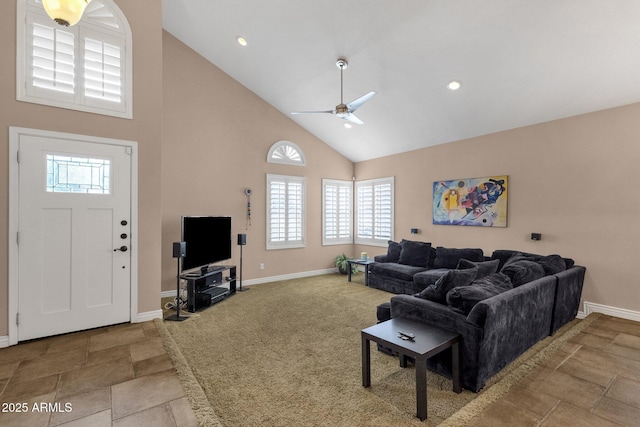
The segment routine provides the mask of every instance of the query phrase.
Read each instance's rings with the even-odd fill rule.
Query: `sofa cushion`
[[[507,261],[511,258],[515,256],[539,257],[539,255],[532,254],[514,250],[496,250],[492,253],[491,260],[497,259],[501,262],[497,271],[501,271]]]
[[[555,254],[553,255],[543,256],[535,260],[543,267],[546,275],[552,275],[566,270],[567,269],[565,261],[560,255]]]
[[[430,243],[406,240],[404,240],[400,243],[401,249],[398,263],[401,264],[419,267],[427,267],[429,263],[429,257],[431,245]]]
[[[469,313],[474,306],[480,301],[501,293],[513,288],[510,278],[506,275],[502,273],[495,273],[475,280],[468,286],[456,287],[449,291],[446,296],[447,304],[453,308],[462,311],[465,315]]]
[[[442,304],[447,304],[446,300],[446,296],[449,291],[454,288],[470,285],[475,278],[478,272],[478,268],[470,268],[472,269],[460,270],[450,270],[446,273],[434,284],[429,286],[415,296]]]
[[[388,242],[388,249],[387,253],[386,262],[392,262],[397,263],[399,259],[401,251],[401,247],[400,243],[390,240]]]
[[[436,247],[436,256],[432,266],[435,268],[444,268],[455,269],[460,259],[465,259],[476,262],[480,262],[484,260],[483,252],[482,249],[463,248],[463,249],[454,248]]]
[[[519,252],[516,252],[515,254],[510,257],[505,261],[500,269],[500,271],[509,265],[523,260],[534,261],[535,261],[542,256],[538,255]]]
[[[476,262],[470,261],[466,259],[461,259],[458,263],[456,269],[467,269],[471,268],[478,267],[478,275],[476,276],[476,280],[489,275],[496,273],[498,270],[499,264],[499,260],[495,260],[480,262]]]
[[[511,280],[513,287],[517,287],[521,285],[538,279],[545,276],[545,272],[542,266],[535,261],[524,259],[520,259],[512,262],[509,260],[505,265],[500,272],[506,274]]]
[[[447,273],[451,269],[428,269],[428,270],[418,273],[412,277],[415,284],[422,285],[424,289],[424,287],[435,284],[443,275]]]
[[[374,274],[383,277],[388,277],[405,281],[412,281],[415,274],[419,273],[427,269],[423,267],[418,267],[396,263],[374,263],[369,265],[370,274]]]

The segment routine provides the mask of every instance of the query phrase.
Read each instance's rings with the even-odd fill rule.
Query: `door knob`
[[[126,252],[128,249],[128,247],[123,245],[119,248],[114,249],[114,253],[115,251],[119,251]]]

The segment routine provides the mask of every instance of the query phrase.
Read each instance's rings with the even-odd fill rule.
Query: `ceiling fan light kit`
[[[327,113],[335,115],[344,120],[357,124],[364,124],[364,122],[357,117],[353,113],[367,101],[377,93],[372,91],[346,104],[343,102],[343,71],[348,68],[348,62],[346,58],[341,57],[336,61],[336,65],[340,70],[341,76],[340,83],[341,81],[340,90],[340,103],[333,110],[317,111],[307,111],[293,112],[290,114],[308,114]]]
[[[44,0],[42,1],[44,9],[47,13],[54,21],[63,26],[72,26],[78,23],[86,7],[91,0]]]

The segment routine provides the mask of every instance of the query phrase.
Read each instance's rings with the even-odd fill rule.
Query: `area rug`
[[[378,352],[372,345],[371,358],[372,387],[364,389],[361,384],[361,330],[376,323],[375,306],[390,299],[391,294],[366,287],[356,281],[349,283],[344,276],[335,274],[256,285],[192,316],[184,322],[155,321],[201,426],[365,426],[378,425],[455,426],[464,425],[534,368],[542,363],[565,341],[583,329],[592,320],[574,321],[538,344],[490,380],[479,395],[465,390],[460,394],[453,393],[451,381],[428,371],[428,421],[420,422],[415,416],[415,372],[413,367],[400,368],[397,358]]]

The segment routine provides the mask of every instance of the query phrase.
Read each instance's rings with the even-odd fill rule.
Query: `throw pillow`
[[[566,265],[565,261],[560,255],[555,254],[553,255],[543,256],[535,260],[543,267],[546,275],[552,275],[566,270]]]
[[[472,269],[460,270],[450,270],[438,279],[435,284],[429,286],[415,296],[442,304],[446,304],[446,296],[449,291],[454,288],[470,285],[475,278],[478,272],[478,268],[470,268]]]
[[[389,240],[388,242],[388,246],[387,257],[386,262],[390,262],[397,263],[399,259],[401,251],[401,247],[400,243]]]
[[[476,262],[482,262],[484,258],[482,249],[464,248],[460,249],[454,248],[436,247],[436,257],[433,263],[433,268],[444,268],[455,269],[460,259],[465,259]]]
[[[521,285],[538,279],[545,276],[545,271],[541,265],[534,261],[524,259],[509,263],[506,263],[500,272],[509,276],[514,287],[517,287]]]
[[[469,314],[471,310],[478,302],[499,294],[513,288],[513,286],[508,276],[502,273],[496,273],[474,280],[469,286],[457,287],[447,293],[446,298],[448,305],[453,308],[461,311],[465,314]]]
[[[470,261],[466,259],[460,259],[457,265],[456,269],[467,269],[471,268],[478,267],[478,273],[476,277],[476,280],[481,278],[495,273],[498,271],[499,261],[498,259],[482,262],[476,262]]]
[[[401,250],[398,262],[401,264],[419,267],[428,267],[430,248],[430,243],[414,241],[404,240],[401,243]]]

